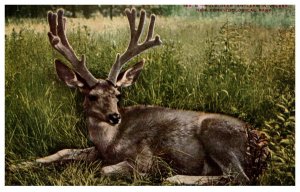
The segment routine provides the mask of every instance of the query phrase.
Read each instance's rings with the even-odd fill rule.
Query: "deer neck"
[[[109,145],[113,142],[116,135],[118,131],[118,125],[113,126],[105,122],[100,120],[95,117],[88,117],[88,130],[90,139],[95,145],[100,152],[104,153]]]

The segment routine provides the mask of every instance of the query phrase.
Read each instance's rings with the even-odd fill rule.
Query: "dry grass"
[[[68,25],[70,29],[79,27],[86,26],[93,32],[99,32],[104,31],[108,32],[114,30],[127,27],[127,18],[125,17],[116,17],[111,20],[106,17],[98,16],[91,19],[79,18],[69,18],[68,21],[67,25]],[[48,26],[45,20],[37,19],[24,19],[24,18],[17,21],[13,20],[8,20],[5,27],[5,34],[8,35],[14,30],[17,33],[21,32],[20,31],[25,29],[34,31],[36,33],[43,33],[48,30]]]

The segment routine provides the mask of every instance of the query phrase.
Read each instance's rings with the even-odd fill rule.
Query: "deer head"
[[[152,47],[160,45],[162,43],[159,36],[153,38],[153,34],[155,21],[155,15],[151,15],[149,27],[146,39],[143,43],[138,43],[143,30],[146,13],[143,9],[140,13],[140,20],[137,29],[135,27],[136,11],[135,9],[127,9],[125,10],[129,23],[131,35],[130,41],[127,49],[121,54],[117,54],[115,62],[112,66],[107,79],[98,79],[93,76],[87,68],[86,63],[85,55],[82,55],[80,59],[77,56],[68,41],[66,34],[66,19],[63,15],[64,13],[61,8],[57,13],[48,12],[48,19],[50,30],[48,33],[49,40],[53,48],[61,54],[72,64],[72,68],[69,67],[61,61],[57,59],[55,61],[56,70],[59,78],[63,81],[70,87],[78,88],[85,95],[84,103],[84,107],[88,115],[97,117],[100,120],[113,125],[119,124],[122,118],[118,110],[117,105],[118,101],[117,97],[120,93],[117,88],[130,86],[132,84],[136,81],[144,65],[144,60],[137,63],[132,67],[125,71],[122,70],[123,65],[142,52]]]

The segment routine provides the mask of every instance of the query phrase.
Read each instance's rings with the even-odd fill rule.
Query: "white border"
[[[231,191],[235,192],[236,191],[240,192],[241,190],[252,191],[268,191],[272,190],[272,192],[295,191],[299,187],[292,186],[271,186],[273,187],[260,186],[250,187],[252,186],[240,187],[191,187],[187,186],[169,187],[149,187],[145,186],[137,187],[109,187],[105,186],[93,187],[17,187],[5,186],[5,180],[4,176],[5,170],[4,160],[5,156],[4,150],[5,146],[4,144],[5,140],[5,102],[5,72],[4,74],[5,66],[5,59],[4,29],[5,31],[4,9],[5,5],[16,4],[35,4],[39,5],[44,4],[126,4],[130,5],[143,4],[168,4],[172,5],[177,4],[188,4],[192,5],[205,4],[289,4],[296,5],[296,48],[298,44],[298,17],[296,0],[289,0],[285,1],[281,0],[273,0],[272,2],[264,0],[249,0],[231,1],[217,0],[213,1],[203,0],[164,0],[166,1],[149,0],[145,1],[141,0],[122,0],[113,2],[109,0],[87,0],[83,1],[75,0],[70,1],[64,0],[43,0],[45,1],[37,0],[5,0],[1,2],[0,13],[1,21],[0,28],[1,26],[0,35],[1,41],[0,52],[1,56],[0,71],[0,128],[1,132],[0,137],[0,171],[0,191],[28,191],[35,192],[48,191],[46,192],[55,191],[89,191],[87,192],[96,191],[152,191],[187,191],[191,192],[206,191]],[[298,67],[296,67],[296,99],[298,98],[299,82],[298,78],[299,72]],[[296,146],[296,180],[299,176],[299,170],[297,165],[299,165],[298,151]],[[298,131],[298,112],[296,112],[296,144],[299,137]],[[296,49],[296,66],[298,63],[298,49]],[[300,108],[297,100],[296,103],[296,109]],[[298,182],[296,181],[296,186]]]
[[[205,191],[222,192],[226,191],[235,192],[242,192],[240,191],[247,192],[261,192],[259,191],[268,192],[270,191],[275,192],[288,192],[295,191],[297,187],[276,186],[272,187],[266,186],[258,186],[260,187],[254,186],[214,186],[86,186],[71,187],[67,186],[60,187],[62,186],[48,187],[50,186],[42,187],[32,187],[26,186],[24,187],[5,187],[5,191],[11,192],[22,191],[39,192],[43,192],[71,191],[73,192],[74,190],[82,192],[93,192],[97,191],[106,192],[114,192],[118,191],[122,192],[126,191],[127,192],[181,192],[200,192]]]
[[[4,6],[1,6],[0,9],[1,14],[0,25],[1,30],[0,33],[0,39],[1,37],[0,46],[0,68],[0,107],[0,132],[1,130],[0,139],[0,171],[0,187],[5,185],[5,180],[4,176],[5,170],[5,164],[4,166],[5,158],[5,153],[4,149],[5,145],[5,126],[4,122],[5,116],[5,102],[4,104],[5,96],[5,91],[4,93],[5,87],[5,77],[4,73],[5,67],[5,54],[4,50],[5,45],[4,40],[4,30],[5,26],[4,13]]]

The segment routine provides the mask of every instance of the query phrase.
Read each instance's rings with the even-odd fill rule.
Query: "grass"
[[[295,185],[295,30],[293,22],[286,24],[271,26],[263,23],[270,21],[263,18],[258,22],[240,23],[236,16],[230,14],[212,18],[184,17],[157,17],[156,33],[160,34],[164,44],[138,57],[135,61],[142,57],[146,59],[146,65],[138,81],[134,86],[122,90],[123,94],[122,106],[141,104],[149,104],[182,109],[223,113],[237,117],[251,124],[268,135],[272,154],[272,160],[267,171],[257,180],[257,185]],[[10,20],[5,29],[5,174],[5,185],[160,185],[163,178],[159,175],[141,177],[137,176],[127,179],[101,177],[100,171],[101,162],[90,163],[80,162],[11,170],[12,165],[51,154],[63,148],[84,148],[92,145],[88,139],[82,107],[82,96],[75,90],[71,90],[58,80],[52,60],[61,56],[52,50],[47,38],[47,26],[46,21],[23,20],[21,26],[20,21]],[[123,16],[112,20],[97,18],[89,20],[75,19],[68,22],[68,34],[71,44],[79,54],[86,54],[88,66],[93,74],[100,78],[105,78],[117,52],[121,52],[126,48],[129,32],[126,28],[128,23]],[[284,15],[280,14],[273,19],[281,21]],[[33,23],[32,27],[23,27]]]

